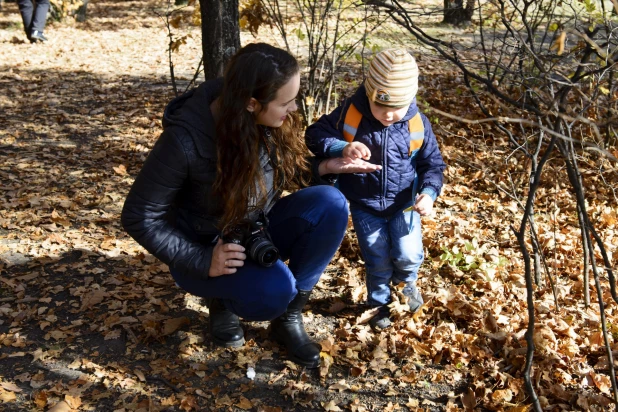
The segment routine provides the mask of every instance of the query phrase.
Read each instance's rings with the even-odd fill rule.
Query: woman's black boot
[[[227,309],[220,299],[212,298],[214,299],[207,299],[206,302],[209,309],[209,332],[214,343],[220,346],[227,347],[241,347],[245,342],[243,329],[241,328],[239,319],[237,315]]]
[[[311,291],[303,291],[299,290],[297,295],[290,303],[285,313],[271,322],[271,333],[274,339],[278,342],[285,345],[289,359],[298,364],[310,368],[315,368],[319,366],[321,346],[310,339],[305,330],[302,315],[302,310],[308,300]]]

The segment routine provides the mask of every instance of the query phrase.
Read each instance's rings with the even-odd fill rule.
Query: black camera
[[[267,267],[273,266],[279,258],[279,252],[272,242],[266,228],[267,226],[267,220],[262,212],[256,221],[244,220],[228,229],[221,238],[226,243],[234,243],[243,246],[248,256],[262,266]]]

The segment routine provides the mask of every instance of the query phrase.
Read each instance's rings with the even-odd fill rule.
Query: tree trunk
[[[458,25],[471,22],[472,17],[474,10],[474,0],[466,0],[466,4],[464,8],[464,0],[444,0],[444,16],[443,23]]]
[[[202,46],[205,78],[206,80],[222,76],[224,71],[225,65],[230,58],[240,47],[240,34],[239,23],[238,0],[200,0],[202,27]]]
[[[82,0],[82,5],[77,9],[76,14],[76,20],[79,22],[84,22],[86,21],[87,13],[87,8],[89,0]]]

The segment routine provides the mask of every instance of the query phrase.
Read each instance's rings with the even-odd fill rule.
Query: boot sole
[[[301,366],[311,369],[318,368],[320,365],[320,359],[314,362],[308,362],[297,357],[287,351],[287,348],[283,339],[273,332],[269,335],[281,346],[286,347],[287,358],[293,362]]]
[[[245,344],[245,340],[246,339],[242,338],[240,340],[232,341],[226,341],[218,339],[215,337],[211,335],[213,343],[218,346],[228,348],[235,348],[243,346]]]
[[[314,362],[308,363],[310,362],[303,361],[296,357],[289,354],[288,355],[288,359],[297,364],[301,366],[305,367],[309,369],[314,369],[319,367],[320,365],[320,360],[316,361],[318,362]]]

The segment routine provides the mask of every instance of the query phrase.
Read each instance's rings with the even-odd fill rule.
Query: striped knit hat
[[[376,54],[370,64],[367,78],[365,82],[366,94],[370,100],[385,106],[394,107],[403,107],[408,105],[413,101],[418,89],[418,82],[419,72],[418,67],[413,57],[404,49],[389,49]]]

